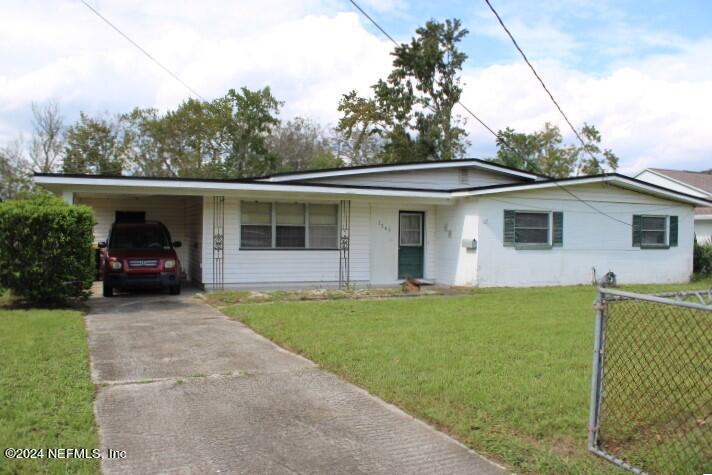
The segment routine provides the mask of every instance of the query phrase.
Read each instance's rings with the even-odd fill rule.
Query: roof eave
[[[438,161],[372,165],[319,170],[300,172],[275,174],[267,176],[254,178],[258,181],[281,182],[324,178],[344,176],[361,175],[399,171],[407,171],[423,169],[454,168],[466,166],[479,168],[491,172],[532,180],[548,179],[548,177],[499,165],[478,159],[462,159],[460,160]]]
[[[665,188],[633,178],[617,174],[605,174],[585,177],[576,177],[565,179],[543,181],[531,183],[511,185],[497,185],[492,187],[466,190],[457,190],[453,192],[453,197],[457,198],[471,196],[482,196],[492,194],[548,188],[577,186],[595,183],[611,183],[635,191],[642,192],[674,201],[682,202],[697,206],[711,206],[712,202],[704,199]]]
[[[446,202],[451,199],[449,191],[407,189],[379,187],[316,185],[236,181],[152,179],[153,178],[125,177],[67,176],[44,174],[37,174],[33,179],[37,184],[56,191],[115,193],[204,195],[258,193],[291,193],[321,195],[332,195],[362,197],[382,197],[433,200]]]

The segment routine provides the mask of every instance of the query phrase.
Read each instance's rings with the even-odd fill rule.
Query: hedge
[[[41,196],[28,200],[14,200],[0,203],[0,287],[11,290],[14,296],[33,303],[61,303],[71,298],[84,298],[88,297],[94,274],[93,262],[94,256],[92,248],[94,219],[91,209],[85,206],[72,206],[55,197]]]
[[[712,275],[712,238],[701,242],[695,240],[694,244],[693,261],[693,273],[699,276],[704,277]]]

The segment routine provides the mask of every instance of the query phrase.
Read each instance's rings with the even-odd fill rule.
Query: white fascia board
[[[603,183],[610,183],[630,190],[641,192],[675,201],[682,202],[697,206],[709,207],[712,203],[704,199],[690,196],[685,196],[671,190],[667,190],[653,186],[648,185],[618,176],[607,176],[605,177],[595,177],[572,180],[553,181],[510,186],[496,188],[477,190],[453,192],[452,196],[456,198],[472,196],[479,196],[502,193],[560,187],[567,188],[588,184]]]
[[[261,181],[277,182],[285,182],[297,180],[306,180],[333,177],[391,172],[434,169],[471,167],[478,168],[496,173],[505,174],[531,179],[542,179],[539,176],[524,172],[503,168],[493,164],[463,160],[453,160],[440,163],[428,163],[401,165],[381,166],[370,168],[345,168],[340,170],[336,170],[308,173],[300,173],[285,175],[274,176],[261,179]]]
[[[712,220],[712,213],[708,214],[695,214],[694,216],[694,220],[697,221],[703,221]]]
[[[646,169],[636,175],[635,178],[637,178],[641,175],[646,172],[656,175],[659,177],[672,182],[689,189],[691,194],[696,194],[703,198],[708,196],[712,196],[712,194],[704,190],[691,185],[688,183],[675,178],[669,176],[661,172],[656,171],[651,169]]]
[[[118,177],[96,178],[52,176],[34,176],[34,182],[52,189],[60,191],[85,191],[109,193],[129,193],[133,191],[140,193],[198,194],[211,195],[235,192],[251,192],[343,195],[370,197],[386,197],[439,200],[446,202],[451,198],[449,192],[437,191],[422,191],[370,188],[301,185],[295,184],[271,184],[255,182],[222,182],[181,180],[141,179],[130,179]]]

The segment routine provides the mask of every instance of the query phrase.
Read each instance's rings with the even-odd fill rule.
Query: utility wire
[[[395,45],[398,46],[401,45],[383,28],[362,8],[353,0],[349,0],[352,5],[360,12],[382,33]],[[497,138],[498,134],[492,129],[483,121],[470,109],[459,101],[456,103],[461,107],[478,122],[494,136]]]
[[[522,57],[538,81],[581,144],[585,152],[596,162],[597,160],[587,146],[585,142],[568,117],[565,113],[560,105],[542,79],[510,31],[504,23],[502,19],[489,0],[484,0]],[[605,213],[579,197],[564,187],[557,183],[560,188],[583,203],[605,216],[628,226],[632,226],[632,224]]]
[[[565,113],[560,105],[548,88],[516,40],[513,35],[504,23],[502,19],[489,0],[484,0],[516,48],[530,69],[545,91],[568,125],[583,146],[583,150],[587,152],[592,159],[597,160],[588,149],[585,142]]]
[[[586,147],[581,137],[568,119],[535,70],[501,20],[496,12],[492,7],[488,0],[485,0],[500,21],[500,23],[505,29],[519,51],[553,101],[567,122],[583,145],[585,150],[593,157]],[[497,133],[482,120],[470,109],[458,100],[459,105],[499,141],[503,145],[513,153],[519,154],[501,135]],[[622,224],[632,227],[632,224],[617,218],[599,209],[578,196],[559,183],[555,181],[556,186],[598,213]],[[354,0],[349,0],[352,5],[360,12],[382,33],[395,45],[399,47],[399,43]]]
[[[175,73],[165,66],[146,50],[121,30],[86,1],[84,0],[80,0],[85,6],[108,25],[141,52],[154,63],[162,69],[173,78],[182,85],[194,95],[205,102],[207,100],[193,88],[184,81]]]

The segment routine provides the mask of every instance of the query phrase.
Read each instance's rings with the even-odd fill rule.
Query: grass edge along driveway
[[[481,289],[468,296],[354,301],[350,300],[232,305],[221,309],[228,315],[237,319],[284,347],[308,357],[330,371],[443,430],[479,452],[492,458],[519,472],[544,473],[598,473],[619,472],[615,467],[588,453],[586,446],[590,388],[595,290],[589,286],[566,287]],[[631,290],[650,292],[709,287],[710,281],[689,284],[627,287]]]
[[[75,310],[36,309],[20,310],[0,308],[0,446],[16,448],[74,448],[97,449],[99,445],[93,411],[94,389],[90,375],[87,337],[82,313]],[[52,460],[45,459],[19,460],[7,459],[0,453],[0,473],[99,473],[99,461],[91,459],[74,459]]]

